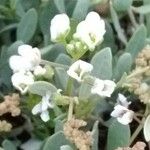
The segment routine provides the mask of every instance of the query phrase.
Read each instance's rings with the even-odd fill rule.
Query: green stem
[[[60,64],[58,63],[53,62],[45,60],[43,60],[42,59],[41,64],[45,65],[49,65],[53,67],[60,67],[68,69],[69,67],[70,66]]]
[[[66,89],[66,95],[71,96],[73,84],[73,82],[72,78],[69,77]],[[68,113],[68,121],[72,118],[73,110],[73,106],[74,104],[73,99],[70,98],[69,108]]]
[[[131,6],[128,10],[128,14],[131,22],[134,27],[137,28],[138,26],[137,22],[136,21],[135,17],[132,11]]]
[[[144,125],[145,119],[146,121],[146,116],[147,116],[149,112],[148,110],[148,106],[147,104],[145,111],[145,112],[140,124],[139,125],[132,135],[130,139],[130,141],[129,145],[131,145],[140,132],[142,129]]]

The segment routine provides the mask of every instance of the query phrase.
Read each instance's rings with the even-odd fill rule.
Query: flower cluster
[[[34,83],[34,75],[43,75],[46,71],[46,69],[41,67],[40,65],[41,59],[41,54],[39,49],[37,48],[33,48],[29,45],[22,45],[18,47],[18,54],[20,55],[14,55],[10,57],[9,62],[10,67],[13,71],[14,73],[11,78],[13,86],[18,90],[22,93],[20,94],[25,94],[27,92],[28,88],[28,86]]]
[[[118,122],[120,122],[122,124],[126,125],[130,123],[131,122],[132,122],[134,114],[134,113],[133,111],[128,109],[128,107],[130,104],[130,102],[128,102],[126,97],[124,95],[120,94],[118,94],[118,97],[116,107],[115,105],[114,110],[111,114],[111,116],[117,118]]]
[[[85,78],[87,74],[88,76],[91,71],[92,71],[93,67],[90,63],[85,62],[81,60],[79,60],[77,61],[71,65],[68,71],[67,72],[69,76],[75,79],[79,82],[84,82],[84,78]],[[110,80],[102,80],[98,78],[91,76],[92,79],[93,77],[93,82],[91,89],[91,93],[93,94],[97,94],[101,96],[108,97],[110,97],[114,90],[116,86],[115,82],[114,82]]]
[[[72,39],[68,42],[66,39],[68,34],[71,29],[69,17],[65,14],[59,14],[54,17],[51,21],[50,32],[51,36],[51,40],[54,42],[60,42],[65,43],[66,49],[67,47],[67,51],[73,58],[77,59],[81,57],[87,50],[93,51],[97,45],[98,45],[103,41],[103,37],[106,31],[105,30],[105,24],[104,22],[96,12],[92,12],[88,13],[85,19],[78,24],[76,28],[76,32],[72,34]],[[60,25],[60,21],[61,23],[61,28]]]

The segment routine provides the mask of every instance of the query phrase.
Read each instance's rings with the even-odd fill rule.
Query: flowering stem
[[[150,69],[150,67],[148,65],[147,67],[143,68],[132,73],[126,78],[129,79],[136,76],[141,74],[145,72]]]
[[[69,77],[66,90],[66,95],[70,96],[72,91],[73,82],[72,78]],[[69,108],[68,113],[68,121],[72,118],[73,110],[73,103],[74,105],[73,99],[70,98]]]
[[[142,129],[144,125],[145,119],[146,121],[146,116],[148,115],[149,111],[148,110],[148,106],[146,106],[145,112],[141,121],[141,122],[135,131],[132,135],[130,139],[130,141],[129,145],[133,144],[132,143],[135,139]]]
[[[53,62],[45,60],[42,60],[41,63],[43,65],[49,65],[53,67],[60,67],[68,69],[69,67],[70,66],[60,64],[58,63]]]

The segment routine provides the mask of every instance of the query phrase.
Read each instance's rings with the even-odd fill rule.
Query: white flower
[[[128,109],[128,107],[130,104],[130,102],[128,102],[125,96],[121,94],[119,94],[118,97],[117,101],[117,105],[114,107],[114,111],[112,111],[111,116],[117,118],[118,122],[119,122],[124,125],[126,125],[130,123],[131,122],[132,122],[134,114],[134,113],[133,111]]]
[[[32,110],[32,114],[36,115],[36,114],[40,113],[40,116],[43,121],[46,122],[50,119],[49,115],[48,108],[53,108],[54,107],[52,103],[51,101],[50,103],[50,99],[51,95],[50,92],[46,92],[46,95],[42,97],[42,98],[41,102],[34,106]]]
[[[70,22],[69,17],[65,14],[59,14],[55,16],[51,21],[50,31],[51,37],[51,41],[55,42],[59,41],[59,39],[66,37],[70,30]]]
[[[12,83],[15,88],[21,92],[21,94],[25,94],[27,92],[29,85],[33,84],[34,82],[34,78],[32,74],[33,73],[21,71],[20,72],[14,73],[11,78]]]
[[[83,81],[83,77],[86,73],[90,73],[92,71],[93,67],[91,64],[81,60],[79,60],[77,61],[71,65],[68,71],[67,70],[67,74],[71,77],[75,79],[79,82]]]
[[[118,96],[117,100],[117,104],[119,104],[127,108],[128,108],[128,107],[131,103],[132,102],[128,102],[126,97],[122,94],[119,93]]]
[[[35,76],[41,76],[45,74],[46,73],[46,69],[40,66],[37,66],[34,68],[34,72],[33,72]]]
[[[91,12],[86,16],[85,20],[80,22],[77,27],[76,32],[74,35],[74,38],[81,40],[82,42],[86,44],[89,49],[90,50],[94,50],[96,46],[102,42],[103,41],[103,37],[106,31],[105,30],[105,24],[104,22],[96,12]]]
[[[110,97],[114,90],[116,86],[115,82],[114,82],[110,80],[101,80],[97,78],[95,78],[94,83],[94,84],[91,89],[91,93],[93,94],[97,94],[101,96],[103,96]]]
[[[39,64],[41,60],[41,56],[40,52],[38,48],[33,48],[29,45],[22,45],[18,47],[18,54],[20,55],[14,55],[10,57],[9,62],[10,68],[15,72],[19,72],[17,71],[23,70],[27,71],[32,70],[38,65],[39,65]]]

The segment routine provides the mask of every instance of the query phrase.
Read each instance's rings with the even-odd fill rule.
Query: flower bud
[[[55,16],[51,21],[50,31],[51,37],[51,41],[56,42],[58,42],[64,39],[65,39],[65,38],[68,34],[70,30],[70,22],[69,17],[65,14],[59,14]]]

